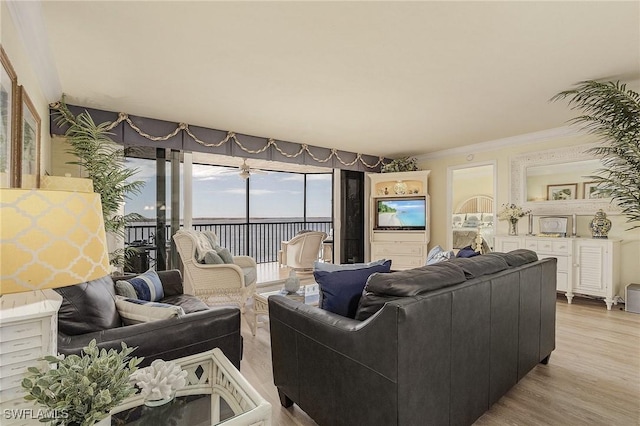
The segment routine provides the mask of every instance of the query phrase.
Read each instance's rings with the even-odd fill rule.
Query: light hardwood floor
[[[564,296],[559,296],[557,303],[556,347],[548,365],[538,365],[474,424],[479,425],[576,425],[631,426],[640,425],[640,315],[621,311],[619,305],[607,312],[604,302],[574,297],[572,305],[568,305]],[[252,336],[247,325],[243,321],[244,355],[241,365],[241,372],[257,390],[273,405],[273,424],[278,426],[299,425],[316,425],[314,421],[295,405],[289,409],[281,407],[272,378],[270,344],[268,325],[258,328],[256,336]]]

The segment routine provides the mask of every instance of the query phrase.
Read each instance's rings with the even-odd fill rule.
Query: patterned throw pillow
[[[151,269],[146,272],[134,278],[129,279],[125,281],[120,280],[116,282],[116,288],[117,290],[119,282],[122,288],[126,288],[127,283],[131,285],[135,291],[137,296],[136,299],[155,302],[164,298],[164,293],[161,281],[156,271]],[[123,291],[123,296],[128,297],[131,293],[128,291]]]
[[[116,298],[116,307],[125,325],[130,325],[183,316],[185,313],[182,307],[169,304],[143,301],[143,300],[124,298],[118,295]]]

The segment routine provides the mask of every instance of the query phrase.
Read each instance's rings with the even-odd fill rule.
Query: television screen
[[[381,230],[390,229],[424,230],[426,226],[426,199],[423,197],[407,198],[381,199],[377,200],[377,215],[376,228]]]

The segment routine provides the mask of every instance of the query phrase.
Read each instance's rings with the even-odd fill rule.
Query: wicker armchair
[[[255,294],[257,276],[256,263],[254,259],[248,256],[233,256],[233,263],[215,264],[202,264],[197,261],[197,250],[200,246],[205,233],[181,230],[174,235],[173,239],[183,264],[184,272],[184,293],[195,295],[209,305],[228,304],[237,305],[244,313],[247,300]],[[217,239],[216,235],[210,232],[208,237]],[[249,321],[251,328],[255,327],[254,321]]]
[[[280,263],[283,266],[287,266],[298,271],[305,271],[312,270],[315,262],[319,257],[323,242],[327,237],[326,233],[318,231],[302,232],[295,236],[288,241],[281,241],[281,249],[279,253]]]

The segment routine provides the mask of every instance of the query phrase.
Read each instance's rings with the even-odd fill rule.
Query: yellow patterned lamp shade
[[[35,290],[68,286],[103,277],[109,274],[109,261],[100,198],[97,193],[42,190],[8,189],[0,189],[0,294],[14,293]]]

